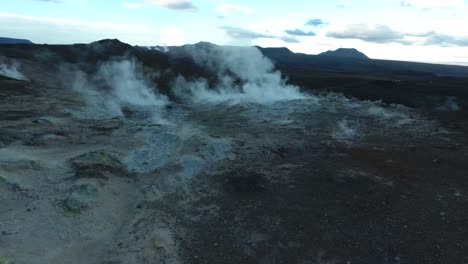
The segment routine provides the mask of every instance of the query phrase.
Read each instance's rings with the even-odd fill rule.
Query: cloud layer
[[[306,31],[299,29],[296,29],[292,30],[286,30],[285,32],[290,35],[297,36],[316,36],[316,33],[312,31]]]
[[[379,43],[398,42],[405,36],[398,32],[393,30],[387,26],[383,25],[354,24],[351,24],[340,30],[335,30],[327,32],[327,36],[329,37],[341,39],[359,39],[368,42]]]
[[[128,2],[126,1],[121,3],[121,6],[128,9],[136,9],[143,8],[149,5],[151,6],[155,6],[172,10],[181,11],[198,11],[198,8],[189,0],[146,0],[142,2]],[[51,1],[49,0],[41,0],[44,1]]]
[[[148,3],[154,5],[164,8],[175,10],[190,11],[196,11],[199,9],[191,2],[193,1],[185,0],[147,0]]]
[[[358,39],[367,42],[383,44],[381,43],[398,43],[406,45],[438,46],[468,46],[468,36],[455,36],[446,34],[442,34],[434,31],[419,33],[403,32],[395,30],[385,25],[352,24],[343,28],[332,30],[327,32],[327,37],[342,39]]]
[[[253,11],[251,8],[240,6],[229,4],[223,4],[216,7],[216,10],[226,16],[237,14],[245,14],[252,13]]]
[[[320,19],[311,19],[309,20],[305,23],[305,26],[313,26],[315,27],[320,26],[324,26],[329,24]]]
[[[263,38],[274,39],[278,39],[288,43],[299,43],[300,41],[294,37],[288,36],[279,36],[271,34],[265,34],[237,27],[225,26],[223,26],[218,28],[222,30],[230,37],[236,39],[253,40]]]
[[[225,26],[219,27],[221,29],[229,36],[233,38],[240,39],[248,39],[267,38],[275,38],[275,36],[271,35],[258,33],[256,32],[241,28],[237,27]]]
[[[408,7],[425,8],[431,8],[458,7],[463,5],[464,4],[463,0],[401,0],[397,2],[399,2],[401,6]]]
[[[337,4],[336,7],[341,8],[347,8],[353,6],[353,3],[351,2],[341,2]]]

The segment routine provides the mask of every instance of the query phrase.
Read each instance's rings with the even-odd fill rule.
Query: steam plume
[[[155,90],[150,83],[141,73],[136,62],[132,60],[122,60],[102,63],[95,74],[91,76],[80,71],[75,71],[75,78],[72,87],[74,90],[80,92],[85,98],[92,114],[95,118],[106,117],[124,116],[123,109],[128,108],[132,110],[148,112],[155,121],[160,120],[159,111],[167,104],[167,98],[156,93]]]
[[[27,80],[27,78],[19,71],[20,65],[18,62],[14,61],[10,61],[5,58],[1,57],[0,58],[0,75],[2,75],[11,78],[21,80]]]
[[[275,70],[273,65],[257,48],[227,47],[210,46],[202,49],[189,52],[197,64],[205,67],[215,75],[217,80],[214,86],[210,86],[209,82],[205,79],[201,79],[193,81],[188,81],[183,77],[179,76],[176,80],[173,88],[176,95],[184,99],[197,103],[203,102],[216,103],[227,102],[231,104],[248,103],[268,104],[272,102],[307,98],[296,86],[287,85],[280,72]]]

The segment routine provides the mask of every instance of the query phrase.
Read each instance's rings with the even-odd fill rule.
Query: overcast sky
[[[124,0],[0,0],[0,36],[28,39],[36,43],[86,43],[105,38],[116,38],[134,45],[177,45],[207,41],[223,45],[258,45],[266,47],[287,47],[293,51],[314,54],[339,48],[356,48],[373,58],[461,64],[468,65],[468,0],[366,0],[334,1],[293,0],[285,1],[261,0]]]

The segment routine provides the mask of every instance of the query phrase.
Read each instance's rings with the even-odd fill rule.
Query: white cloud
[[[149,6],[155,6],[168,9],[182,11],[196,11],[199,9],[189,0],[146,0],[143,2],[130,2],[126,1],[122,2],[122,7],[128,9],[138,9],[143,8]]]
[[[373,43],[399,43],[404,45],[423,46],[438,46],[442,47],[455,46],[461,46],[468,47],[468,35],[442,33],[434,31],[409,32],[405,30],[396,30],[385,25],[354,24],[350,24],[343,27],[335,27],[329,30],[326,34],[327,37],[339,39],[355,39]]]
[[[230,15],[239,14],[243,14],[252,13],[253,11],[251,8],[240,6],[229,4],[224,4],[216,7],[216,10],[226,16]]]
[[[404,35],[401,33],[396,31],[385,25],[379,25],[357,24],[350,24],[343,28],[331,30],[327,32],[327,36],[332,38],[343,39],[359,39],[364,41],[378,43],[399,42],[403,39]]]
[[[337,6],[339,8],[345,8],[350,7],[354,4],[351,2],[340,2],[342,3],[338,3]]]
[[[462,0],[385,0],[388,2],[396,2],[400,4],[402,6],[409,7],[424,8],[422,9],[432,8],[436,8],[455,7],[459,7],[464,5],[464,1]]]
[[[164,8],[175,10],[186,11],[196,11],[199,9],[189,0],[146,0],[147,3]]]
[[[274,38],[276,37],[270,34],[266,34],[260,33],[246,29],[237,27],[225,26],[221,26],[223,27],[219,27],[219,29],[223,30],[229,37],[237,39],[248,39],[269,38]]]
[[[300,41],[295,36],[273,35],[269,33],[263,34],[265,33],[260,33],[246,29],[242,28],[226,26],[221,26],[223,27],[219,27],[219,29],[223,30],[227,36],[228,36],[233,39],[242,40],[248,40],[253,41],[259,39],[277,39],[285,43],[299,43]]]

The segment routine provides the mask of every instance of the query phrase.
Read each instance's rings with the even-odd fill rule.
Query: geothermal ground
[[[174,81],[175,97],[161,95],[140,76],[138,62],[123,60],[106,63],[92,73],[78,71],[79,65],[67,65],[66,75],[41,63],[26,59],[15,59],[16,66],[9,64],[0,79],[0,264],[66,264],[215,263],[302,263],[306,264],[359,263],[403,264],[426,263],[468,264],[468,147],[463,129],[456,129],[421,111],[403,106],[358,100],[331,93],[323,94],[300,92],[298,88],[284,84],[267,64],[260,73],[246,77],[230,66],[225,66],[247,84],[239,89],[227,89],[238,85],[227,77],[211,90],[207,82],[179,78]]]

